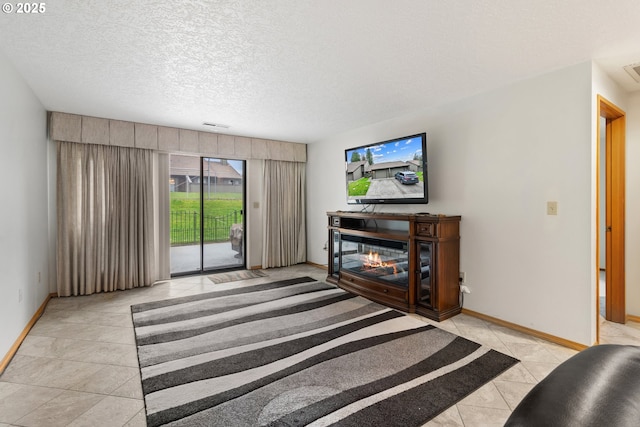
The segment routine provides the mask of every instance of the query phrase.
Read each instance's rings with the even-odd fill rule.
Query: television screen
[[[419,134],[361,146],[345,150],[347,194],[347,204],[413,203],[428,203],[428,185],[426,154],[426,133]]]

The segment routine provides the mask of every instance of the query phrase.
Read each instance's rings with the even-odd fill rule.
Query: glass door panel
[[[245,265],[244,256],[244,162],[239,160],[231,160],[211,158],[202,158],[203,225],[203,270],[241,267]]]
[[[201,268],[200,253],[200,188],[197,182],[200,176],[200,158],[192,156],[171,155],[169,163],[170,173],[170,244],[171,274],[181,274],[199,272]]]
[[[430,307],[432,306],[432,289],[431,270],[433,250],[433,242],[418,242],[419,252],[419,273],[418,304]]]
[[[330,249],[333,254],[330,274],[337,279],[339,276],[339,271],[340,267],[339,263],[340,251],[340,233],[335,230],[331,231],[332,240],[330,245]]]
[[[211,270],[241,268],[245,266],[244,249],[244,162],[240,160],[231,160],[179,155],[170,155],[170,207],[171,275],[200,273]]]

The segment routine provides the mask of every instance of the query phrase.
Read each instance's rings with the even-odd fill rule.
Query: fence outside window
[[[200,212],[194,211],[172,211],[170,214],[170,237],[172,246],[196,244],[201,242]],[[222,242],[229,241],[229,233],[232,225],[242,223],[243,219],[242,211],[235,210],[223,215],[208,215],[205,213],[202,217],[204,228],[202,242],[207,243]]]

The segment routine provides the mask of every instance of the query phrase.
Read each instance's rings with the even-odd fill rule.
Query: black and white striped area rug
[[[513,358],[427,324],[421,320],[398,312],[308,277],[303,277],[266,284],[236,287],[232,289],[132,306],[148,425],[203,426],[378,426],[420,426],[517,362]]]

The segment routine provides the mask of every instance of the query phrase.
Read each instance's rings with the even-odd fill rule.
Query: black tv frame
[[[427,145],[426,131],[418,134],[405,136],[379,142],[367,144],[345,149],[345,188],[346,192],[347,204],[354,205],[383,204],[428,204],[428,192]],[[422,153],[421,167],[423,174],[423,190],[419,197],[413,197],[403,196],[400,188],[398,191],[399,197],[371,197],[361,196],[349,197],[349,174],[354,172],[349,170],[351,152],[369,149],[377,149],[381,147],[387,148],[400,142],[420,137],[421,141],[420,145]]]

